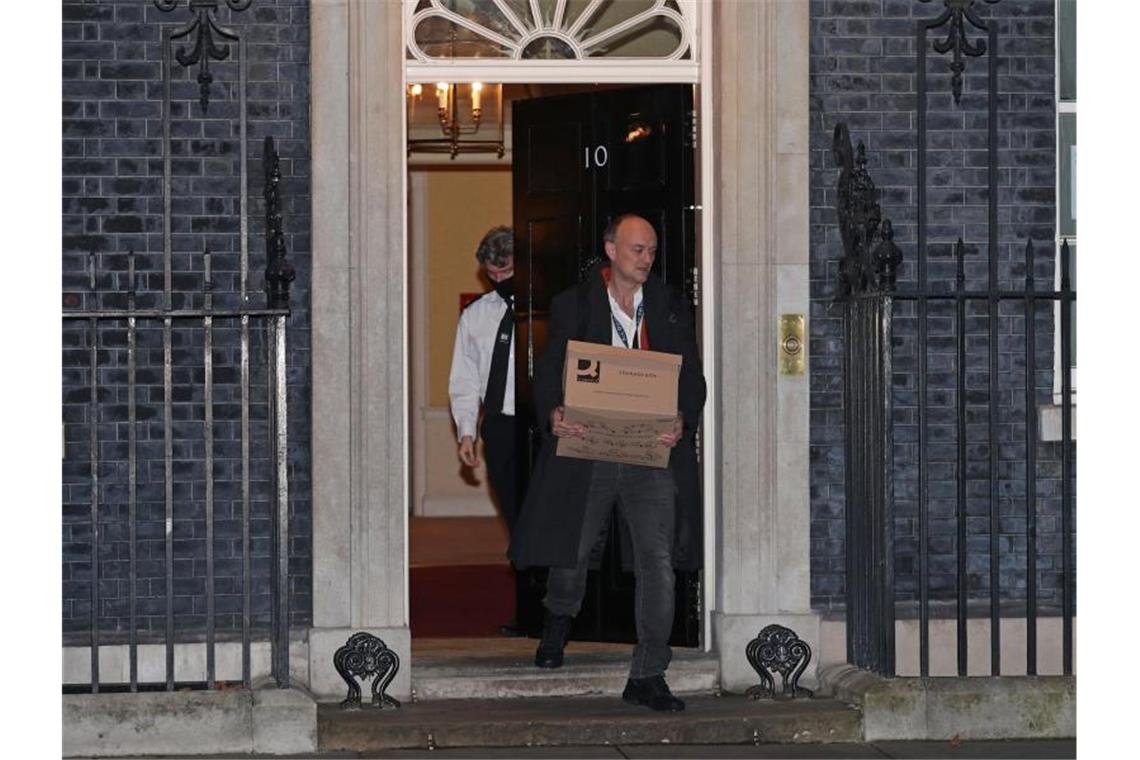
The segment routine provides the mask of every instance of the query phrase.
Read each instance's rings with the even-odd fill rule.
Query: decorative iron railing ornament
[[[653,58],[660,60],[678,60],[690,57],[694,31],[693,10],[687,3],[677,3],[672,0],[657,0],[649,7],[615,24],[598,28],[598,12],[608,5],[602,0],[591,0],[572,20],[567,13],[568,0],[557,0],[548,17],[537,0],[531,0],[529,13],[519,13],[515,4],[507,0],[485,0],[471,5],[472,11],[465,15],[447,7],[445,0],[422,0],[407,16],[408,51],[415,60],[424,62],[450,60],[452,56],[434,56],[424,51],[417,33],[420,26],[438,19],[473,33],[491,48],[499,48],[499,57],[514,59],[583,59],[605,55],[609,44],[662,23],[675,28],[679,40],[671,52]],[[486,57],[488,52],[482,51],[479,55],[469,57]]]
[[[266,257],[265,286],[268,309],[287,308],[289,300],[289,285],[295,279],[296,271],[288,261],[280,204],[280,186],[281,180],[280,159],[272,136],[266,136],[264,142],[264,151],[263,162],[265,169]]]
[[[798,681],[809,664],[811,657],[811,647],[798,637],[796,633],[787,627],[773,624],[765,627],[756,638],[750,641],[746,647],[746,657],[761,679],[761,684],[749,688],[745,694],[752,699],[764,699],[768,698],[787,699],[812,696],[814,692],[798,685]],[[775,673],[781,675],[781,688],[778,693],[775,688]]]
[[[880,240],[872,254],[876,275],[881,288],[887,291],[893,291],[896,285],[897,271],[902,262],[902,252],[894,242],[893,226],[889,219],[883,219],[880,228]]]
[[[902,261],[902,253],[893,241],[893,229],[890,221],[882,219],[880,206],[876,201],[876,187],[866,168],[866,148],[861,140],[853,150],[849,132],[845,123],[838,123],[834,129],[833,155],[841,170],[837,186],[837,210],[844,255],[840,262],[839,297],[845,297],[873,290],[890,292],[895,286],[897,270]],[[877,237],[879,243],[871,249]]]
[[[179,40],[194,35],[194,46],[188,53],[185,47],[178,49],[175,57],[179,64],[188,69],[198,63],[199,101],[204,113],[208,111],[209,93],[213,78],[210,68],[210,59],[221,61],[228,59],[230,52],[229,45],[216,43],[215,37],[235,43],[239,38],[233,30],[219,25],[214,15],[220,3],[224,1],[231,11],[240,12],[250,8],[252,0],[189,0],[188,10],[195,16],[186,27],[170,33],[170,41]],[[167,12],[174,10],[181,0],[154,0],[154,4],[160,11]]]
[[[979,39],[973,44],[967,38],[966,21],[981,32],[989,32],[989,27],[979,19],[973,8],[979,0],[943,0],[945,9],[942,15],[926,24],[926,29],[936,29],[948,24],[947,36],[944,40],[933,42],[933,49],[941,55],[953,51],[953,57],[949,67],[952,73],[952,90],[956,106],[960,104],[965,66],[964,56],[979,57],[987,52],[987,42],[983,39]],[[995,4],[1001,0],[983,0],[988,4]],[[933,0],[919,0],[925,4]]]
[[[371,706],[378,708],[402,706],[399,701],[384,692],[398,673],[400,663],[398,655],[388,647],[382,639],[365,632],[357,632],[350,637],[345,644],[334,653],[333,663],[337,671],[348,685],[348,695],[340,704],[341,709],[357,709],[362,707],[361,690],[356,678],[363,680],[372,679]]]

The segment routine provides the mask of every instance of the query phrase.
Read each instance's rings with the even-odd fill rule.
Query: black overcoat
[[[535,414],[543,433],[540,449],[508,554],[516,567],[543,566],[575,567],[593,461],[555,456],[557,439],[550,431],[549,420],[552,410],[563,403],[562,375],[567,341],[573,339],[609,345],[612,341],[610,306],[600,266],[594,268],[583,282],[559,294],[552,300],[546,349],[536,360],[533,385]],[[678,408],[684,419],[684,435],[671,452],[669,466],[673,473],[677,492],[673,564],[677,569],[698,570],[702,563],[702,520],[700,481],[694,438],[706,396],[706,386],[701,367],[691,307],[680,294],[652,275],[642,289],[649,349],[683,356],[678,386]]]

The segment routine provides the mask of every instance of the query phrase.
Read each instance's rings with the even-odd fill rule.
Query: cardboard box
[[[563,383],[566,421],[584,425],[587,429],[586,438],[560,437],[556,451],[558,456],[638,464],[662,468],[667,467],[671,448],[655,441],[658,435],[670,432],[677,414],[677,388],[682,359],[680,355],[623,348],[570,340],[567,346]]]

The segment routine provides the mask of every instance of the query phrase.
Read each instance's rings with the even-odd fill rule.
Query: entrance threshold
[[[523,697],[556,697],[594,695],[620,696],[627,679],[632,650],[632,644],[570,641],[566,646],[564,667],[552,670],[539,669],[532,663],[538,640],[526,638],[432,639],[412,638],[413,665],[411,675],[413,699],[418,701],[464,699],[493,699]],[[695,649],[674,647],[667,678],[672,691],[684,694],[712,694],[718,691],[720,683],[718,655]]]

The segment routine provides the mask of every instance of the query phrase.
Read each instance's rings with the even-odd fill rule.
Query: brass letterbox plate
[[[779,320],[779,371],[781,375],[801,376],[805,373],[806,361],[805,315],[801,314],[781,314]]]

